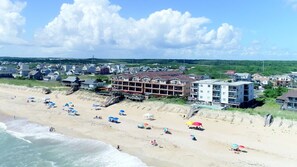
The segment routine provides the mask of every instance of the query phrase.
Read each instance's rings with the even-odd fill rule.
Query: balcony
[[[221,87],[215,86],[213,87],[213,91],[221,91]]]
[[[212,97],[220,97],[220,94],[216,93],[212,95],[214,96]]]
[[[220,99],[213,99],[213,101],[211,102],[216,103],[220,103]]]
[[[177,86],[173,89],[176,91],[182,91],[183,90],[182,87],[179,87]]]

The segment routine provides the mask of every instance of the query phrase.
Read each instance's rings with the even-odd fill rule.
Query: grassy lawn
[[[168,104],[172,104],[185,105],[187,102],[187,100],[183,98],[175,97],[158,97],[160,98],[156,97],[152,97],[147,100],[149,101],[160,101]]]
[[[292,111],[280,110],[280,105],[275,102],[275,99],[270,98],[265,100],[265,104],[263,106],[254,108],[255,109],[245,109],[231,108],[227,110],[243,112],[248,113],[252,115],[258,115],[256,114],[263,116],[269,113],[273,115],[274,117],[278,117],[286,119],[295,120],[297,120],[297,112]]]
[[[58,82],[50,82],[34,80],[30,80],[16,79],[12,79],[0,78],[0,83],[4,84],[13,85],[21,86],[34,87],[44,87],[53,88],[57,87],[62,88],[64,87]]]

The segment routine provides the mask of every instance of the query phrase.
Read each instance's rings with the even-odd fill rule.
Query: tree
[[[265,97],[268,98],[277,98],[277,97],[282,95],[284,93],[288,91],[288,89],[284,87],[276,87],[278,88],[265,89],[264,94]]]

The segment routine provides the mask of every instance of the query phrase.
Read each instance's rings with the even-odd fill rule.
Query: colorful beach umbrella
[[[145,126],[146,126],[150,125],[147,123],[142,124]]]
[[[187,125],[189,126],[193,124],[193,121],[187,121],[186,124]]]
[[[233,149],[238,149],[239,147],[239,145],[237,144],[232,144],[231,147]]]
[[[245,146],[241,145],[239,145],[239,148],[245,148]]]
[[[193,122],[192,125],[195,126],[202,126],[202,123],[200,122]]]

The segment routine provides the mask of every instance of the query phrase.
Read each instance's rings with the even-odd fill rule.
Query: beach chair
[[[142,124],[138,124],[137,127],[141,129],[144,129],[144,125]]]
[[[111,117],[108,117],[108,121],[111,122],[113,122],[114,118],[113,120],[113,117],[109,116]]]

